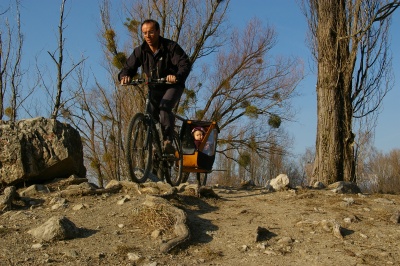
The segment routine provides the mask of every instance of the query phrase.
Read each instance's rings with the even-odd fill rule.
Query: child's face
[[[199,131],[195,131],[193,134],[195,140],[202,140],[203,138],[203,132]]]

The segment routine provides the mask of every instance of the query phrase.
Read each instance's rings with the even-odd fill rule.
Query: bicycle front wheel
[[[173,186],[177,186],[181,183],[182,179],[183,157],[181,150],[181,146],[178,138],[175,136],[173,141],[173,145],[176,151],[174,156],[166,158],[164,166],[165,176],[166,181],[171,185]]]
[[[144,183],[149,176],[151,170],[152,152],[152,135],[150,131],[151,130],[149,124],[146,120],[146,118],[143,113],[139,113],[134,116],[129,125],[128,130],[126,141],[126,158],[129,172],[129,176],[132,181],[138,183]]]

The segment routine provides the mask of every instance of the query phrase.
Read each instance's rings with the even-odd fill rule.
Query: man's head
[[[147,44],[151,47],[159,48],[158,47],[159,43],[160,29],[159,23],[157,21],[150,19],[146,20],[142,22],[141,30],[142,28],[142,33]]]

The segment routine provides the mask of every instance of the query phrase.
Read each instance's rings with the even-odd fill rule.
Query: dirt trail
[[[219,198],[200,198],[190,195],[179,195],[169,200],[170,203],[185,211],[191,235],[191,239],[166,255],[160,252],[160,244],[172,234],[171,230],[163,227],[168,226],[168,219],[162,209],[144,210],[143,203],[146,199],[146,195],[127,190],[116,193],[86,196],[69,196],[65,205],[59,208],[54,207],[55,193],[41,195],[36,198],[38,204],[30,208],[15,209],[0,214],[0,265],[202,265],[367,265],[398,265],[400,261],[400,224],[392,222],[390,218],[399,208],[400,197],[396,195],[374,195],[336,194],[328,190],[289,190],[281,192],[268,192],[259,188],[249,189],[213,188]],[[81,237],[75,239],[44,243],[34,239],[27,231],[32,228],[42,224],[54,215],[64,215],[78,226],[83,229]],[[340,228],[340,236],[334,233],[335,226]],[[130,199],[121,204],[121,199],[126,199],[128,194]]]
[[[216,206],[207,206],[196,211],[191,211],[189,217],[192,221],[191,230],[197,232],[194,236],[198,243],[189,248],[189,252],[195,249],[204,261],[213,262],[209,265],[348,265],[398,264],[400,260],[400,249],[398,245],[400,238],[400,226],[389,221],[390,216],[399,208],[396,203],[400,197],[391,195],[375,195],[371,196],[343,195],[324,190],[319,191],[313,190],[296,191],[292,190],[283,192],[265,193],[261,190],[217,190],[222,199]],[[339,223],[342,238],[334,235],[333,228],[329,226],[330,222]]]

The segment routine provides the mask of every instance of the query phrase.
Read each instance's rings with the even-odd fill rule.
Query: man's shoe
[[[175,153],[175,149],[170,140],[165,140],[164,143],[164,152],[167,154],[173,154]]]

